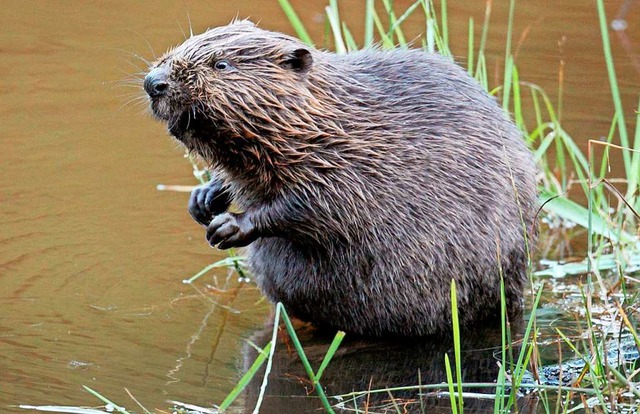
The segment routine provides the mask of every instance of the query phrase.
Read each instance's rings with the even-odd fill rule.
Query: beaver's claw
[[[218,245],[218,249],[227,249],[233,247],[242,247],[246,246],[252,242],[257,238],[255,228],[247,216],[244,214],[225,213],[215,217],[208,226],[207,230],[206,239],[212,247]]]
[[[208,226],[214,217],[225,212],[228,208],[230,204],[230,196],[222,182],[215,179],[206,184],[195,188],[191,194],[188,205],[188,210],[194,220],[204,226]]]

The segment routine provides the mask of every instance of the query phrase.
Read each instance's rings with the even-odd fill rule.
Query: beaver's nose
[[[168,78],[167,71],[164,69],[159,67],[153,69],[145,76],[144,83],[144,88],[148,95],[153,98],[158,97],[164,95],[167,91],[169,86],[168,82]]]

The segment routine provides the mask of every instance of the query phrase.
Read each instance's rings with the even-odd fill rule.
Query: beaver
[[[249,267],[263,293],[273,302],[282,302],[289,313],[318,327],[371,336],[422,336],[449,332],[451,324],[450,280],[456,280],[460,324],[464,326],[495,316],[500,307],[502,278],[509,310],[520,306],[536,209],[536,164],[520,133],[493,97],[449,58],[415,49],[384,50],[373,48],[342,54],[317,50],[288,35],[264,30],[248,21],[236,21],[189,38],[155,62],[143,81],[153,115],[166,123],[170,134],[207,164],[213,177],[210,183],[193,190],[188,207],[195,220],[206,227],[207,242],[221,249],[246,246]]]

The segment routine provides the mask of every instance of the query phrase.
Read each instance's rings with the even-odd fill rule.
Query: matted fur
[[[209,164],[217,180],[222,180],[235,204],[249,216],[261,236],[246,249],[250,265],[260,288],[273,301],[281,301],[292,314],[321,326],[367,335],[424,335],[450,330],[450,279],[456,279],[462,325],[495,315],[500,303],[500,272],[503,276],[510,307],[520,306],[521,289],[526,278],[527,257],[525,232],[532,229],[536,208],[535,163],[519,132],[490,95],[451,60],[418,50],[365,50],[342,55],[316,50],[289,36],[260,29],[248,21],[241,21],[194,36],[162,57],[152,69],[166,72],[169,86],[165,95],[152,99],[152,109],[179,141]]]

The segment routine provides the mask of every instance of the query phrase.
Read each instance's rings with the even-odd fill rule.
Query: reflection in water
[[[192,357],[193,351],[193,346],[201,337],[205,329],[209,324],[209,319],[216,309],[217,304],[211,305],[209,310],[204,316],[200,325],[197,330],[191,337],[189,342],[187,343],[185,351],[185,355],[181,357],[176,360],[177,363],[175,367],[170,370],[166,375],[169,379],[166,384],[167,385],[181,381],[176,375],[181,369],[183,367],[184,361]]]
[[[618,31],[624,31],[628,27],[627,18],[632,8],[637,2],[637,0],[623,0],[623,2],[611,23],[612,29]]]
[[[328,395],[342,395],[357,391],[413,386],[420,384],[444,384],[439,390],[424,390],[420,392],[413,390],[373,393],[355,400],[348,398],[343,401],[343,407],[371,412],[394,412],[394,403],[411,412],[450,412],[450,399],[442,394],[447,390],[444,357],[446,352],[453,366],[453,345],[450,338],[436,337],[413,339],[378,340],[351,338],[347,336],[323,374],[321,382]],[[322,406],[318,398],[311,398],[315,393],[302,364],[283,329],[276,349],[266,395],[261,407],[260,413],[310,412]],[[500,359],[501,330],[499,326],[484,326],[478,330],[464,332],[461,343],[463,364],[461,368],[463,381],[469,383],[494,383],[498,375]],[[317,369],[325,355],[332,338],[305,325],[298,325],[296,330],[312,367]],[[465,413],[493,413],[495,401],[488,395],[484,399],[480,394],[477,398],[465,398]],[[243,403],[245,412],[252,412],[258,399],[264,369],[247,387]],[[529,395],[518,399],[519,413],[534,413],[537,407],[537,398]],[[262,348],[271,340],[272,331],[269,327],[254,334],[249,340]],[[245,372],[256,358],[256,352],[253,347],[248,345],[243,349]],[[496,389],[464,389],[469,392],[494,394]],[[522,325],[517,323],[513,334],[521,331]],[[518,348],[513,350],[517,359]]]

